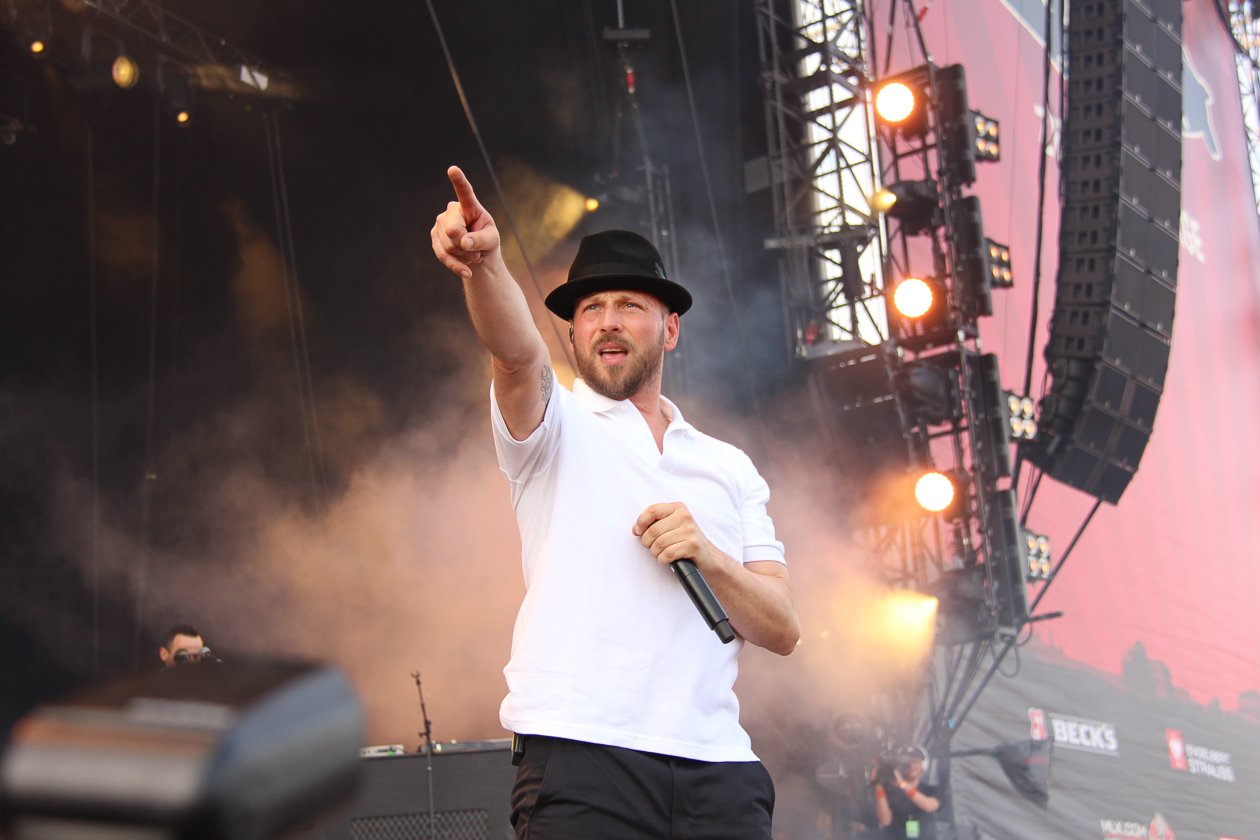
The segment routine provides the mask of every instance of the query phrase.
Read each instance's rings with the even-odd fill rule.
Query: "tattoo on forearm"
[[[544,366],[541,375],[541,391],[542,401],[545,406],[548,402],[552,391],[553,383],[553,373],[550,367]]]

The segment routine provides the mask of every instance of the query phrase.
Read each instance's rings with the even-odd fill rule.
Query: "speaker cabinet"
[[[1025,456],[1058,480],[1112,503],[1116,503],[1135,473],[1151,433],[1167,369],[1172,333],[1179,246],[1182,99],[1181,4],[1176,0],[1089,0],[1070,3],[1068,112],[1063,125],[1064,159],[1062,177],[1066,193],[1062,211],[1056,299],[1046,353],[1052,384],[1042,402],[1039,438],[1022,445]]]
[[[510,840],[514,835],[509,822],[509,800],[516,768],[511,765],[509,744],[505,741],[475,749],[435,752],[432,758],[418,754],[362,759],[360,788],[348,808],[294,834],[289,840]],[[432,785],[432,823],[430,819],[430,781]]]

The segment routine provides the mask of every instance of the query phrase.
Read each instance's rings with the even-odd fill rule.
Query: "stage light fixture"
[[[880,121],[906,136],[924,135],[928,127],[929,100],[923,82],[926,68],[917,68],[908,73],[884,81],[875,89],[874,102],[876,115]]]
[[[923,510],[933,513],[938,513],[951,520],[958,518],[968,508],[965,476],[957,471],[930,470],[921,474],[915,481],[914,492],[915,499]]]
[[[977,161],[994,162],[1000,160],[999,124],[997,120],[988,117],[977,111],[971,111],[974,130],[975,155]]]
[[[173,61],[165,58],[159,58],[157,72],[158,88],[164,110],[180,125],[190,124],[192,117],[192,91],[189,72]]]
[[[1002,388],[998,355],[991,353],[968,353],[966,357],[970,375],[968,379],[971,391],[973,456],[972,468],[983,486],[995,484],[998,478],[1011,476],[1011,438],[1009,434],[1005,394]]]
[[[939,601],[937,620],[936,643],[946,645],[953,645],[979,641],[992,637],[994,630],[992,613],[986,602],[987,587],[984,568],[977,566],[946,570],[929,587],[929,591],[937,595]]]
[[[974,183],[976,176],[976,146],[975,127],[968,101],[964,68],[959,63],[935,70],[935,93],[940,121],[939,132],[942,169],[948,180],[959,186]]]
[[[38,1],[33,3],[27,3],[21,14],[21,41],[30,54],[35,57],[42,57],[46,54],[53,32],[51,5],[47,0]],[[14,10],[10,13],[16,16],[18,12]]]
[[[124,53],[120,53],[111,64],[111,78],[120,89],[130,89],[136,86],[139,80],[140,74],[138,66],[134,60]]]
[[[995,288],[1013,288],[1013,278],[1010,251],[1009,247],[991,240],[986,240],[989,256],[989,268],[991,285]]]
[[[894,384],[911,425],[939,425],[961,419],[962,408],[957,381],[958,357],[957,353],[947,353],[903,364],[894,376]]]
[[[1012,439],[1019,440],[1032,440],[1036,438],[1038,427],[1035,417],[1036,405],[1031,397],[1019,395],[1008,391],[1006,395],[1009,428]]]
[[[915,235],[939,226],[940,222],[939,212],[940,196],[937,184],[933,179],[893,182],[871,196],[872,209],[899,220],[902,232],[908,235]]]
[[[980,317],[993,315],[988,241],[984,236],[980,200],[975,196],[967,196],[953,202],[950,206],[951,233],[955,249],[955,288],[959,297],[960,309],[969,321]]]
[[[917,98],[913,90],[905,82],[895,81],[881,86],[875,95],[876,110],[881,119],[891,124],[903,123],[913,112],[917,104]]]
[[[907,318],[916,319],[921,318],[931,311],[933,307],[939,303],[937,299],[937,291],[927,279],[915,277],[907,277],[897,284],[893,292],[893,300],[896,311]]]
[[[600,208],[600,200],[594,196],[585,198],[584,203],[584,209],[588,212],[594,212]]]
[[[1025,530],[1026,562],[1026,577],[1028,581],[1045,581],[1049,579],[1052,567],[1050,552],[1050,546],[1048,537]]]
[[[907,277],[891,288],[889,314],[894,338],[898,346],[919,351],[932,347],[950,345],[955,341],[958,331],[949,292],[943,282],[934,277]]]
[[[867,628],[875,638],[887,643],[899,654],[917,659],[931,650],[936,628],[939,599],[932,595],[910,590],[893,590],[873,603],[866,618]]]

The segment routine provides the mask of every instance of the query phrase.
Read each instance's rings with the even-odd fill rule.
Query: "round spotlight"
[[[882,86],[877,92],[875,98],[875,105],[876,111],[880,118],[889,124],[898,124],[907,120],[913,113],[917,104],[914,92],[905,82],[892,82]]]
[[[893,305],[901,315],[913,319],[922,317],[932,309],[934,301],[934,293],[930,285],[922,279],[914,277],[908,277],[898,283],[893,292]]]
[[[871,198],[871,203],[872,207],[876,212],[885,213],[893,207],[897,202],[897,196],[891,190],[885,189],[880,189],[873,194]]]
[[[925,472],[915,483],[915,497],[922,508],[931,512],[940,512],[946,510],[954,502],[956,491],[953,483],[949,477],[939,471]]]
[[[135,87],[139,79],[139,68],[133,59],[123,53],[115,59],[111,67],[111,76],[114,82],[119,88],[128,89]]]
[[[46,45],[43,40],[36,38],[28,41],[28,48],[31,53],[35,55],[41,55],[46,49]]]
[[[187,110],[179,110],[175,116],[176,122],[180,124],[186,124],[190,122],[191,116]]]
[[[587,197],[584,202],[584,207],[587,212],[595,212],[600,207],[600,203],[598,199],[594,197]]]

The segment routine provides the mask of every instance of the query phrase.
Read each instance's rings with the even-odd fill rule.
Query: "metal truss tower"
[[[1228,5],[1229,21],[1237,48],[1236,61],[1249,162],[1258,216],[1260,216],[1260,17],[1254,0],[1230,0]]]
[[[877,346],[887,337],[880,290],[882,283],[882,236],[868,200],[879,186],[874,131],[868,100],[866,45],[870,36],[862,0],[758,0],[759,44],[765,91],[765,113],[768,137],[768,175],[777,235],[766,244],[781,252],[780,273],[785,296],[785,316],[795,355],[806,359],[857,345]]]
[[[768,148],[767,175],[776,230],[766,247],[778,251],[785,321],[795,357],[811,368],[811,380],[824,427],[845,413],[835,396],[856,382],[891,381],[898,351],[891,339],[883,289],[890,242],[882,217],[872,208],[871,198],[882,185],[879,145],[869,91],[874,70],[870,23],[863,0],[757,0],[759,39]],[[859,534],[871,560],[892,588],[923,590],[928,580],[939,576],[942,560],[953,548],[934,523],[920,518],[867,526]],[[908,742],[921,695],[919,685],[885,695],[867,713],[877,717],[886,735]],[[897,397],[891,393],[865,417],[892,436],[893,457],[904,469],[913,448],[910,439],[898,440],[906,424]],[[861,470],[854,461],[845,468]]]

